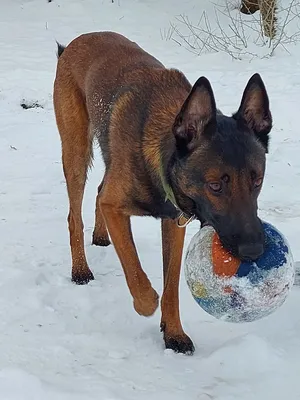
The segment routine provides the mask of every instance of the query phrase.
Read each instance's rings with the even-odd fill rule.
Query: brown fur
[[[85,257],[81,209],[88,168],[92,162],[94,137],[99,141],[105,165],[105,174],[99,186],[96,204],[93,243],[102,246],[108,246],[111,240],[120,259],[136,312],[145,316],[153,315],[158,305],[158,296],[141,266],[131,232],[130,217],[148,215],[162,219],[162,236],[164,279],[164,290],[161,303],[162,314],[161,325],[166,346],[179,352],[192,353],[194,349],[192,342],[184,332],[180,321],[178,288],[185,230],[177,226],[176,222],[179,212],[172,202],[167,201],[162,176],[167,180],[181,209],[191,215],[195,213],[200,221],[211,218],[208,214],[198,215],[195,205],[200,197],[210,202],[214,214],[214,208],[223,215],[232,213],[232,204],[215,196],[209,191],[206,183],[200,183],[203,171],[208,180],[220,180],[223,173],[221,163],[215,166],[215,157],[204,136],[199,148],[199,137],[216,126],[213,94],[208,82],[202,77],[193,89],[181,71],[167,69],[156,59],[143,50],[135,43],[116,33],[104,32],[82,35],[74,40],[64,49],[59,45],[59,57],[54,87],[54,103],[57,125],[61,138],[63,167],[66,180],[70,206],[68,217],[72,258],[72,280],[80,285],[94,279]],[[247,100],[231,124],[245,130],[262,126],[267,100],[261,106],[255,97],[258,92],[259,101],[264,89],[256,75],[244,96]],[[258,143],[253,134],[252,146],[257,155],[257,163],[264,170],[264,146]],[[233,183],[239,185],[253,185],[249,174]],[[247,223],[250,228],[244,241],[248,240],[253,223],[250,218]],[[184,164],[185,152],[195,154]],[[257,194],[250,194],[255,208]],[[243,227],[238,217],[236,225]],[[246,206],[253,207],[247,199]],[[178,164],[174,157],[178,153]],[[237,176],[237,169],[232,172]]]

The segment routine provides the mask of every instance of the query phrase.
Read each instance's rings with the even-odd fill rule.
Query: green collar
[[[159,175],[161,180],[162,186],[164,190],[165,194],[165,201],[169,201],[168,200],[179,210],[179,208],[176,202],[175,196],[172,188],[168,182],[167,181],[165,174],[164,175],[163,165],[164,164],[160,163],[160,168]]]
[[[179,212],[180,213],[177,219],[177,226],[182,228],[187,226],[189,223],[195,219],[195,215],[189,215],[185,213],[181,210],[177,204],[175,196],[173,190],[171,186],[168,182],[166,177],[164,173],[163,166],[162,162],[160,162],[159,174],[163,189],[164,189],[165,195],[165,201],[170,201],[173,205]]]

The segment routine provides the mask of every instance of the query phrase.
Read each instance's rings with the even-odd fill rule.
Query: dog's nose
[[[263,244],[259,243],[251,244],[242,244],[238,246],[239,257],[242,259],[251,260],[255,260],[260,257],[263,253],[264,252],[264,248]]]

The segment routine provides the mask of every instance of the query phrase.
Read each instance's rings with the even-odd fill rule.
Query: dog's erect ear
[[[216,129],[216,106],[213,92],[209,81],[204,77],[200,77],[194,85],[190,93],[177,116],[173,127],[173,131],[177,142],[177,147],[180,151],[187,152],[196,147],[198,140],[202,134],[211,132]]]
[[[269,136],[268,135],[272,127],[272,117],[269,108],[269,100],[266,89],[260,75],[257,73],[250,78],[244,91],[240,107],[236,114],[233,117],[237,120],[241,118],[252,131],[253,131],[264,146],[267,153],[268,151]]]

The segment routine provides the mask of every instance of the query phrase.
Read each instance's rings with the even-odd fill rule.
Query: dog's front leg
[[[119,210],[109,205],[102,204],[101,208],[109,234],[123,268],[129,290],[133,298],[134,306],[137,313],[144,316],[150,316],[154,313],[158,306],[159,297],[155,290],[153,289],[149,280],[142,268],[138,257],[131,230],[130,217],[124,214]]]
[[[161,329],[164,333],[164,339],[166,347],[172,349],[176,352],[190,354],[194,353],[194,347],[191,339],[187,336],[183,330],[180,319],[179,304],[179,282],[182,256],[185,233],[185,228],[178,228],[176,221],[170,220],[162,220],[162,237],[163,255],[164,277],[164,290],[161,303],[162,314],[161,325]]]

